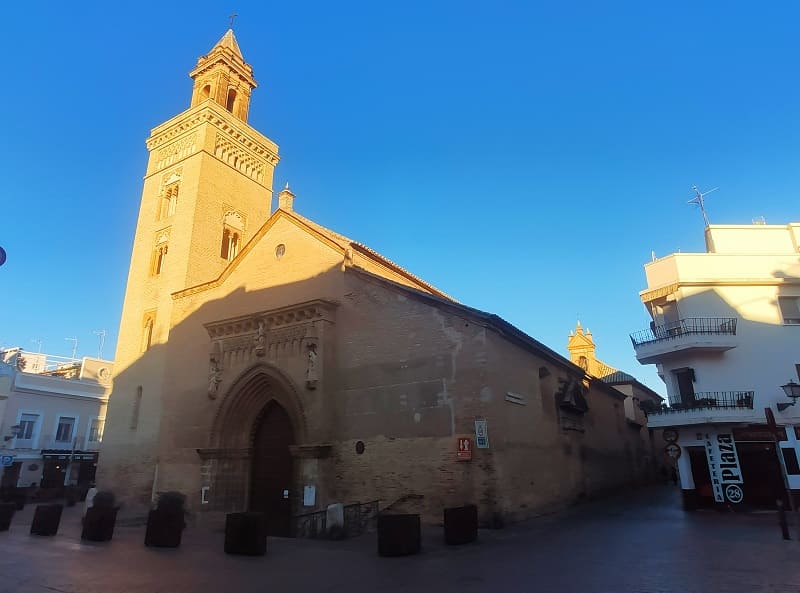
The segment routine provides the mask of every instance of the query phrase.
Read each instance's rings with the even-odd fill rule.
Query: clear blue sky
[[[653,369],[637,364],[627,334],[649,324],[637,292],[645,287],[643,267],[653,249],[658,255],[703,249],[702,218],[688,204],[691,184],[722,188],[708,199],[712,223],[746,223],[763,214],[769,223],[797,221],[800,175],[800,93],[796,2],[749,4],[547,2],[494,3],[462,2],[261,2],[13,3],[4,7],[2,34],[5,50],[0,157],[1,243],[9,257],[0,271],[0,345],[37,349],[32,338],[42,338],[44,352],[68,356],[72,347],[65,337],[78,336],[80,354],[97,354],[97,328],[110,331],[103,354],[113,355],[147,153],[143,142],[151,128],[187,108],[192,85],[187,73],[227,29],[227,14],[237,11],[236,36],[261,85],[252,95],[250,123],[279,144],[282,160],[276,172],[276,187],[290,180],[298,212],[367,244],[471,306],[497,313],[561,353],[577,316],[593,331],[601,358],[665,392]]]

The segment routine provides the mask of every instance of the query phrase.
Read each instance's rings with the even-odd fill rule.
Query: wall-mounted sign
[[[13,456],[11,455],[3,455],[1,456],[0,457],[0,465],[2,465],[2,467],[9,467],[13,465]]]
[[[316,487],[313,485],[304,485],[303,506],[311,507],[315,506],[316,502]]]
[[[664,429],[663,433],[663,437],[665,441],[672,443],[678,441],[678,431],[674,429]]]
[[[480,449],[485,449],[489,448],[488,434],[487,419],[476,419],[475,422],[476,447]]]
[[[776,437],[780,441],[787,441],[785,428],[777,425],[774,430],[762,425],[763,426],[755,426],[739,428],[732,428],[732,433],[736,442],[743,442],[747,441],[754,442],[774,442]]]
[[[732,433],[722,433],[718,434],[705,434],[704,439],[712,487],[716,502],[723,502],[727,501],[734,504],[742,503],[744,497],[741,485],[743,481],[734,439]]]
[[[470,438],[460,437],[457,440],[457,461],[470,461],[472,458],[472,442]]]
[[[680,446],[673,442],[671,442],[665,446],[664,450],[667,455],[673,459],[678,459],[681,455],[682,451]]]

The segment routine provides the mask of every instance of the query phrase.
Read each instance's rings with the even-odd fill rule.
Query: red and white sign
[[[472,439],[463,437],[457,439],[457,460],[462,461],[470,461],[472,458]]]

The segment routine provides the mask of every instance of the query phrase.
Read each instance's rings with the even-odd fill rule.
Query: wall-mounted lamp
[[[789,407],[794,405],[799,397],[800,399],[800,384],[796,383],[791,379],[787,384],[781,386],[787,397],[791,398],[792,401],[787,403],[782,402],[777,404],[777,409],[780,411],[784,411]]]

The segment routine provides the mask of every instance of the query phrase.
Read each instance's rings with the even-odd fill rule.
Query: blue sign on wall
[[[1,456],[0,457],[0,465],[2,465],[2,467],[9,467],[13,465],[13,456],[11,455],[3,455]]]

